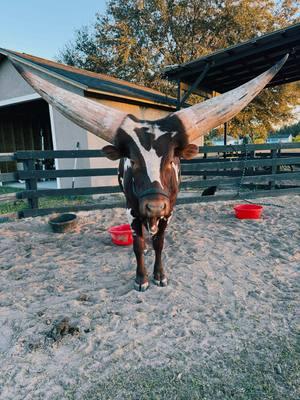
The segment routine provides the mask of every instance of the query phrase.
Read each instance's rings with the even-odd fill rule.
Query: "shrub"
[[[254,140],[254,144],[264,144],[265,142],[266,141],[262,138],[258,138]]]
[[[293,142],[300,142],[300,134],[297,135],[297,136],[293,138]]]

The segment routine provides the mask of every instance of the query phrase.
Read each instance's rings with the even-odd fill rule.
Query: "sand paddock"
[[[277,399],[299,399],[299,368],[296,339],[300,332],[296,314],[299,298],[300,234],[300,196],[260,200],[285,207],[265,207],[264,218],[258,221],[240,221],[233,218],[231,202],[202,205],[178,206],[166,236],[164,260],[169,279],[169,287],[161,288],[151,285],[147,292],[139,293],[133,290],[135,263],[132,249],[113,246],[106,231],[109,226],[125,222],[125,211],[120,209],[79,213],[80,221],[76,232],[64,234],[51,234],[46,217],[28,219],[0,225],[0,400],[49,399]],[[149,250],[146,256],[148,271],[152,274],[153,252]],[[70,319],[63,327],[56,324],[65,317]]]

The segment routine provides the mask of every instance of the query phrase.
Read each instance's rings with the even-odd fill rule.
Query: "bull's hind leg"
[[[143,228],[141,222],[136,218],[131,225],[134,232],[133,235],[133,247],[137,262],[136,277],[134,283],[134,288],[138,291],[142,291],[142,292],[147,290],[149,286],[148,276],[147,271],[144,264],[144,252],[145,244],[143,232]]]
[[[164,240],[165,230],[167,226],[167,221],[165,220],[161,220],[159,226],[159,230],[157,234],[153,236],[152,240],[153,244],[153,247],[155,251],[155,260],[153,278],[153,282],[158,286],[163,286],[161,287],[167,286],[167,279],[164,270],[161,258],[163,248],[164,244]]]

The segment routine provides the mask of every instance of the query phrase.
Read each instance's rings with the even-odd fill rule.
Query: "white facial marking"
[[[165,132],[161,130],[158,126],[159,125],[148,125],[149,128],[151,133],[155,136],[155,140],[156,140],[160,137],[166,134],[168,134],[171,132]],[[177,132],[172,132],[171,134],[171,138],[175,136]]]
[[[152,148],[148,151],[142,146],[137,135],[133,129],[138,128],[148,127],[149,129],[153,128],[148,124],[137,123],[127,118],[122,125],[122,129],[124,129],[128,135],[130,135],[136,144],[144,160],[146,166],[146,170],[149,178],[151,182],[157,181],[161,186],[163,188],[160,177],[160,171],[161,161],[162,157],[157,156],[156,151]]]
[[[171,163],[173,168],[174,169],[177,181],[178,183],[179,179],[179,170],[178,165],[177,165],[173,162]]]
[[[135,218],[132,216],[131,211],[132,211],[131,208],[130,209],[126,209],[126,213],[129,225],[130,223],[130,226]]]

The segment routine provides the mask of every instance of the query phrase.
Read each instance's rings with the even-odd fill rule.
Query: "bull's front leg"
[[[133,236],[133,247],[136,258],[137,263],[136,276],[134,283],[134,288],[138,291],[142,292],[147,290],[149,286],[148,274],[144,262],[144,255],[145,243],[142,223],[137,219],[132,222]]]
[[[155,260],[153,277],[153,281],[157,286],[161,286],[163,287],[167,286],[167,279],[164,270],[161,257],[164,244],[165,228],[166,230],[167,224],[167,219],[161,219],[159,225],[159,229],[157,234],[153,236],[152,240],[153,246],[155,253]]]

